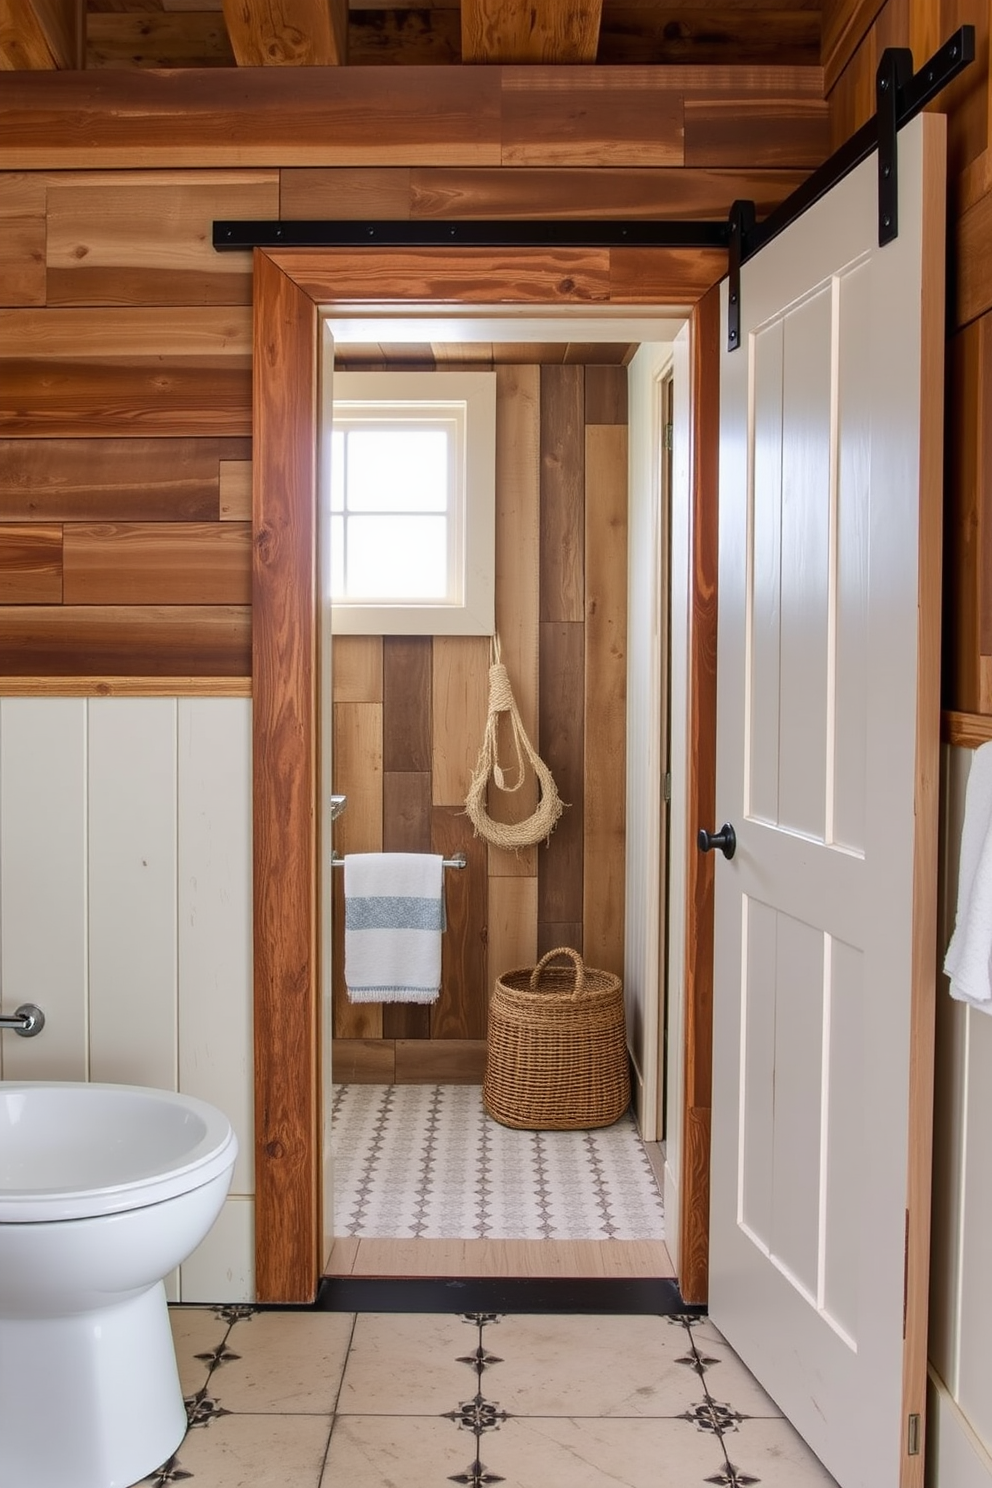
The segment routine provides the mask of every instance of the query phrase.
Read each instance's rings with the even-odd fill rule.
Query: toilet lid
[[[160,1202],[201,1186],[234,1166],[238,1142],[228,1118],[214,1106],[187,1095],[143,1087],[92,1083],[0,1081],[0,1222],[50,1222],[108,1214]]]

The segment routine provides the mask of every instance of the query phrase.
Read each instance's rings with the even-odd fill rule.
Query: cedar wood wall
[[[430,165],[432,142],[409,144],[409,117],[446,116],[424,68],[347,77],[333,144],[273,141],[259,109],[254,163],[233,168],[225,128],[184,139],[179,117],[197,128],[199,74],[189,74],[189,109],[174,119],[173,144],[132,122],[125,136],[108,127],[116,93],[100,94],[86,76],[5,78],[0,164],[45,166],[0,172],[0,674],[3,690],[246,693],[250,688],[251,268],[244,255],[216,255],[208,243],[213,217],[721,215],[735,196],[755,196],[762,214],[827,152],[826,112],[811,93],[815,69],[664,71],[662,92],[629,86],[648,70],[603,69],[564,128],[560,100],[543,69],[474,69],[474,123],[444,145],[445,165]],[[584,943],[590,960],[617,965],[617,939],[592,928],[601,904],[617,905],[621,808],[589,838],[588,799],[614,799],[623,726],[589,732],[581,701],[599,670],[583,652],[589,608],[580,564],[574,584],[546,567],[561,550],[553,521],[582,517],[579,476],[556,494],[548,430],[570,402],[573,424],[592,424],[567,457],[584,462],[589,441],[615,440],[620,415],[583,412],[588,397],[604,395],[615,368],[502,367],[500,397],[515,452],[525,425],[536,440],[543,541],[523,558],[536,580],[510,662],[526,713],[571,805],[541,861],[486,852],[457,811],[485,717],[485,644],[474,640],[340,644],[336,688],[336,782],[353,800],[338,829],[338,848],[466,848],[472,867],[450,879],[444,996],[429,1018],[421,1010],[336,1008],[338,1035],[386,1041],[372,1060],[381,1075],[411,1039],[478,1040],[484,1031],[484,991],[496,969],[526,961],[555,942]],[[977,0],[890,0],[885,6],[844,0],[824,8],[824,66],[834,144],[872,112],[875,61],[884,45],[911,45],[918,63],[965,19],[977,25],[979,60],[940,103],[950,107],[950,286],[946,705],[969,714],[992,714],[992,569],[987,467],[992,457],[992,166],[989,162],[988,6]],[[719,255],[673,258],[674,284],[690,299],[720,274]],[[369,100],[378,103],[381,165],[365,165]],[[501,91],[495,152],[481,143],[493,78]],[[621,657],[607,646],[605,687],[615,709],[622,699]],[[99,119],[89,146],[65,122],[88,103]],[[388,106],[399,86],[407,114],[390,150]],[[583,753],[592,737],[604,775],[583,781]],[[305,131],[308,102],[294,78],[297,126]],[[286,85],[258,75],[259,99]],[[435,75],[457,92],[461,68]]]
[[[130,125],[81,150],[73,112],[111,107],[87,73],[46,79],[7,74],[0,100],[0,162],[46,166],[1,174],[0,357],[0,690],[243,693],[250,689],[251,272],[246,255],[213,253],[209,231],[214,217],[723,215],[734,196],[755,196],[765,212],[827,153],[827,122],[818,69],[598,69],[591,92],[582,79],[580,114],[542,69],[473,69],[470,121],[443,147],[448,166],[418,165],[435,147],[409,144],[411,109],[429,137],[445,114],[443,89],[461,89],[463,70],[390,69],[382,81],[365,68],[331,143],[259,145],[254,164],[231,169],[229,135],[257,127],[258,109],[230,130],[216,124],[218,73],[209,80],[215,123],[183,143],[184,113],[159,135],[147,132],[148,75]],[[339,945],[335,1021],[341,1074],[355,1078],[410,1074],[411,1040],[420,1043],[418,1073],[449,1078],[476,1072],[492,975],[562,942],[583,948],[591,963],[621,970],[623,922],[623,708],[625,673],[625,370],[614,365],[500,365],[499,629],[524,718],[570,804],[548,847],[517,856],[486,850],[460,811],[485,718],[488,647],[484,640],[341,640],[336,648],[335,785],[350,797],[334,833],[338,850],[466,850],[469,870],[446,875],[449,916],[442,998],[433,1009],[350,1007],[341,995]],[[676,253],[661,298],[693,299],[723,272],[722,254]],[[370,102],[378,99],[383,155],[413,164],[364,166]],[[497,153],[478,143],[494,81],[502,88]],[[307,68],[282,101],[306,139]],[[196,116],[198,77],[194,73],[174,85]],[[41,126],[24,124],[32,107],[59,98]],[[441,1065],[424,1065],[425,1040],[445,1042]],[[397,99],[393,147],[381,100]],[[272,72],[252,75],[249,87],[271,90]],[[332,74],[330,86],[356,87],[347,72]]]

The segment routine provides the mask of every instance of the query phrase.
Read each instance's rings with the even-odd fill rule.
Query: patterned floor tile
[[[672,1326],[665,1318],[646,1316],[605,1317],[513,1315],[485,1327],[485,1347],[504,1359],[487,1382],[487,1394],[497,1397],[501,1406],[514,1415],[632,1417],[679,1417],[705,1400],[704,1384],[694,1365],[688,1329]]]
[[[171,1484],[188,1483],[191,1488],[318,1488],[330,1430],[331,1416],[263,1415],[226,1415],[201,1428],[191,1427],[173,1459],[159,1474],[152,1474],[145,1482],[153,1488],[171,1488]]]
[[[724,1438],[724,1447],[729,1461],[735,1471],[729,1482],[736,1488],[740,1485],[760,1484],[762,1488],[838,1488],[835,1481],[787,1420],[779,1419],[752,1419],[743,1423],[738,1433]],[[723,1483],[718,1477],[714,1482]]]
[[[230,1323],[219,1315],[215,1309],[207,1307],[174,1307],[168,1309],[183,1396],[188,1397],[205,1388],[216,1353],[222,1346],[230,1328]]]
[[[328,1312],[302,1313],[260,1311],[232,1326],[208,1385],[208,1393],[225,1411],[318,1414],[334,1411],[353,1327],[354,1315]]]
[[[513,1417],[496,1432],[480,1439],[480,1455],[494,1482],[502,1481],[517,1488],[624,1488],[701,1488],[708,1476],[724,1467],[724,1459],[718,1438],[699,1435],[677,1419],[621,1420],[526,1417]]]
[[[449,1482],[482,1482],[486,1479],[463,1476],[476,1458],[475,1437],[467,1432],[459,1432],[449,1421],[435,1417],[374,1416],[338,1416],[333,1429],[320,1488],[445,1488]]]
[[[576,1132],[537,1132],[510,1130],[486,1116],[477,1086],[393,1086],[341,1085],[334,1088],[335,1220],[340,1234],[368,1238],[503,1239],[664,1239],[664,1201],[630,1113],[609,1128]]]
[[[732,1403],[736,1410],[747,1417],[768,1418],[781,1417],[781,1410],[759,1384],[712,1322],[707,1317],[692,1326],[691,1334],[703,1373],[707,1390],[714,1400]]]
[[[339,1415],[441,1415],[475,1396],[477,1386],[476,1356],[480,1341],[478,1325],[453,1315],[417,1314],[359,1314],[339,1399]]]

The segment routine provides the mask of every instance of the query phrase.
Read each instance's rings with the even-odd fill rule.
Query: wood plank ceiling
[[[370,65],[513,64],[698,64],[819,66],[821,61],[821,0],[460,0],[415,0],[409,5],[393,0],[245,0],[0,0],[0,70],[102,69]]]

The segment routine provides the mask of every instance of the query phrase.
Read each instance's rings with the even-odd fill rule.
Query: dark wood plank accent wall
[[[381,734],[381,754],[344,745],[334,757],[334,789],[350,796],[335,842],[352,843],[361,826],[347,827],[353,803],[375,796],[373,829],[360,845],[390,851],[466,852],[469,868],[445,875],[448,927],[443,943],[442,993],[432,1008],[396,1004],[377,1009],[349,1005],[343,983],[343,919],[335,924],[335,1034],[341,1064],[382,1080],[383,1057],[368,1045],[381,1029],[382,1040],[479,1042],[485,1038],[489,989],[496,974],[529,962],[504,957],[525,946],[530,959],[563,943],[583,950],[587,922],[596,965],[622,971],[626,626],[626,367],[619,365],[514,366],[497,384],[497,533],[506,532],[524,488],[532,493],[540,557],[529,571],[523,554],[507,551],[497,567],[497,609],[508,626],[504,658],[533,742],[551,767],[567,809],[547,844],[519,857],[487,848],[464,816],[464,802],[485,727],[490,649],[488,638],[339,638],[335,645],[335,739],[346,741],[355,706],[379,712],[382,722],[366,720],[367,731]],[[490,903],[517,916],[514,937],[501,925],[490,946]],[[393,1069],[396,1080],[423,1077],[413,1046]],[[481,1075],[481,1047],[474,1062],[463,1061],[462,1076]],[[344,1043],[359,1040],[362,1056],[351,1057]],[[512,909],[503,886],[509,876],[514,884]],[[520,449],[529,450],[530,471],[522,470]],[[518,447],[511,465],[506,457],[511,439]],[[587,781],[593,792],[592,811],[586,812]],[[539,693],[537,717],[527,702]],[[532,810],[533,796],[516,813]]]
[[[992,153],[990,135],[992,83],[989,66],[990,11],[984,0],[832,0],[824,8],[824,64],[832,86],[829,98],[834,142],[842,141],[874,111],[874,73],[884,47],[911,47],[917,67],[963,22],[976,27],[977,59],[934,105],[948,116],[948,334],[945,357],[946,394],[944,662],[942,670],[943,707],[956,713],[992,716],[992,396]]]

